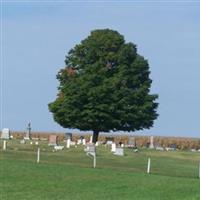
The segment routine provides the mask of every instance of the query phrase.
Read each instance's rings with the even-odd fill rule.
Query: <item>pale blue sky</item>
[[[114,2],[107,3],[91,2],[83,3],[79,2],[69,3],[70,2],[30,3],[14,2],[5,1],[3,4],[3,39],[2,43],[3,47],[3,63],[2,69],[3,85],[3,111],[2,128],[7,127],[13,130],[25,130],[27,124],[30,120],[34,131],[59,131],[63,129],[53,121],[51,114],[48,110],[47,104],[55,99],[57,91],[58,82],[55,77],[59,69],[63,67],[65,56],[69,50],[76,44],[89,35],[90,31],[94,29],[105,28],[115,29],[125,36],[127,42],[131,41],[137,44],[139,53],[149,60],[150,67],[152,80],[153,78],[152,93],[159,94],[159,107],[158,112],[160,116],[155,122],[153,128],[142,131],[143,134],[160,135],[187,136],[200,137],[200,18],[200,3],[196,2],[190,3],[183,3],[179,2],[175,3],[169,2],[162,3],[150,2],[137,3],[125,2],[118,3]]]

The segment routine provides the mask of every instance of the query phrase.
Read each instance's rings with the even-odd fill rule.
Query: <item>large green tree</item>
[[[70,50],[65,60],[66,67],[60,70],[57,77],[60,83],[56,100],[49,104],[49,109],[53,114],[54,120],[63,127],[68,128],[76,128],[84,131],[89,130],[93,130],[93,140],[94,144],[98,140],[98,136],[100,131],[134,131],[152,127],[154,121],[158,115],[156,111],[158,104],[156,101],[157,95],[150,94],[150,89],[152,81],[149,76],[150,75],[149,66],[147,60],[137,53],[136,45],[132,43],[126,43],[123,36],[116,31],[108,29],[93,30],[90,35]]]

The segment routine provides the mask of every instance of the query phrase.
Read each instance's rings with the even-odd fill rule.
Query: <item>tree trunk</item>
[[[98,140],[99,131],[98,130],[94,130],[93,132],[92,143],[94,143],[95,144]]]

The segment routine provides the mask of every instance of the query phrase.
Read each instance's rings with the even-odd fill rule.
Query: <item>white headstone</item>
[[[111,152],[115,152],[116,150],[116,143],[112,143],[111,150]]]
[[[93,137],[91,136],[90,135],[90,139],[89,143],[93,143],[92,142]]]
[[[69,137],[67,140],[67,144],[66,147],[69,148],[70,148],[71,141]]]
[[[2,131],[1,138],[4,139],[10,139],[10,130],[7,128],[6,128],[2,129]]]
[[[77,144],[78,145],[82,144],[82,140],[80,139],[78,139]]]
[[[82,141],[83,145],[86,145],[86,139],[83,139]]]
[[[154,148],[154,139],[152,135],[150,138],[150,144],[149,148],[152,149]]]
[[[124,149],[122,148],[117,147],[115,152],[114,155],[124,156]]]

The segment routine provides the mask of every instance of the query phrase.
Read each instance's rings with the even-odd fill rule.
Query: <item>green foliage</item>
[[[59,90],[57,98],[54,102],[49,104],[49,109],[53,114],[54,120],[62,126],[66,128],[77,128],[81,130],[93,130],[98,137],[98,131],[108,131],[112,130],[133,131],[152,127],[154,121],[158,115],[156,111],[158,104],[155,100],[157,99],[157,95],[150,94],[151,79],[149,77],[150,72],[148,62],[141,56],[137,52],[136,46],[132,43],[126,43],[123,36],[116,31],[107,29],[92,31],[88,37],[69,51],[65,61],[66,65],[65,69],[60,70],[56,78],[60,81]]]

